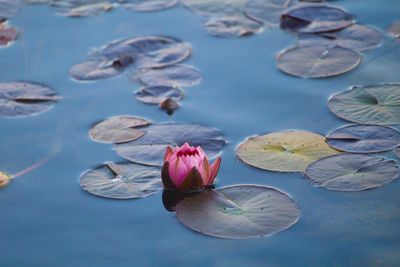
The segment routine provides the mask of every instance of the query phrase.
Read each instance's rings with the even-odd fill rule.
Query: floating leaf
[[[42,85],[30,83],[20,82],[14,82],[12,83],[0,83],[0,115],[8,117],[22,116],[35,115],[40,113],[46,111],[52,107],[55,101],[59,99],[55,94],[55,92],[51,89]]]
[[[300,34],[298,42],[298,46],[329,46],[327,47],[339,46],[350,49],[358,51],[362,51],[372,49],[380,45],[384,38],[383,34],[379,31],[373,28],[363,25],[355,24],[339,31],[322,33],[318,34]]]
[[[7,46],[9,45],[17,39],[18,33],[17,29],[14,27],[9,26],[7,23],[3,22],[4,23],[0,23],[0,46]]]
[[[3,172],[0,172],[0,188],[5,187],[10,182],[11,178],[12,177],[8,174]]]
[[[158,69],[148,69],[142,70],[136,75],[142,82],[148,86],[153,87],[159,87],[164,86],[177,88],[193,86],[199,83],[202,79],[201,75],[199,71],[193,67],[186,65],[182,65],[178,64],[166,68]]]
[[[277,57],[278,65],[279,69],[288,74],[304,78],[323,78],[343,74],[355,68],[360,63],[362,58],[360,54],[352,50],[336,46],[335,47],[315,46],[307,46],[303,47],[295,47],[282,51]]]
[[[95,16],[111,10],[116,6],[108,1],[102,0],[54,0],[49,3],[57,10],[57,14],[64,16],[74,17]]]
[[[339,152],[329,147],[326,143],[324,137],[314,133],[303,131],[290,131],[286,132],[276,132],[248,138],[246,141],[239,145],[237,152],[238,157],[246,163],[252,166],[263,169],[272,171],[289,172],[301,172],[312,162],[321,158],[339,153]]]
[[[90,60],[74,65],[70,70],[70,74],[74,79],[84,81],[104,79],[113,77],[118,75],[123,72],[123,68],[114,67],[113,65],[108,65],[103,62],[94,60]]]
[[[115,149],[118,155],[128,160],[139,163],[149,165],[154,165],[161,166],[163,163],[163,158],[165,150],[167,146],[181,146],[186,142],[193,146],[201,146],[206,153],[211,158],[217,156],[226,142],[219,130],[200,125],[194,124],[167,123],[169,124],[153,124],[147,127],[140,129],[146,131],[147,134],[137,140],[127,143],[115,145]]]
[[[258,21],[269,24],[279,24],[281,14],[287,10],[290,7],[294,6],[299,1],[293,0],[248,0],[245,7],[245,14],[249,17]]]
[[[354,87],[347,91],[336,94],[329,99],[328,104],[329,109],[337,116],[346,120],[362,124],[374,124],[381,125],[400,124],[400,84],[383,84],[379,85],[376,85],[364,87]]]
[[[349,125],[338,129],[326,136],[328,145],[338,150],[353,153],[371,153],[387,151],[395,149],[400,143],[400,133],[396,130],[390,127],[371,125]]]
[[[343,10],[337,7],[322,5],[307,5],[292,9],[281,15],[281,28],[292,30],[297,32],[310,33],[315,33],[333,31],[337,30],[342,29],[351,25],[354,23],[354,18]]]
[[[145,36],[141,37],[136,37],[110,43],[93,54],[92,56],[111,62],[121,61],[121,58],[126,59],[131,59],[131,60],[136,68],[160,68],[176,64],[184,60],[190,56],[192,49],[188,43],[169,37],[163,36]]]
[[[190,9],[202,15],[209,16],[229,15],[233,15],[242,14],[243,10],[247,0],[217,0],[219,1],[213,0],[181,0],[181,3]]]
[[[243,16],[225,16],[221,17],[211,18],[205,23],[205,28],[209,34],[221,37],[235,37],[246,36],[254,34],[261,31],[263,25],[258,22],[247,18]]]
[[[271,235],[284,230],[296,223],[300,215],[299,208],[293,199],[285,193],[269,187],[250,185],[238,185],[215,190],[207,190],[197,194],[187,197],[180,201],[176,208],[177,219],[183,224],[196,232],[215,237],[236,239],[262,237]]]
[[[175,101],[179,101],[183,97],[183,93],[181,89],[165,86],[157,86],[155,87],[144,87],[135,92],[136,96],[136,100],[137,99],[142,102],[150,104],[159,104],[170,98],[171,99]]]
[[[131,9],[135,11],[144,12],[153,12],[162,10],[170,8],[174,6],[178,3],[178,0],[123,0],[122,5],[124,7],[128,9]]]
[[[379,187],[391,182],[398,177],[400,173],[399,168],[394,160],[388,160],[381,157],[377,157],[359,154],[341,154],[321,159],[310,164],[305,171],[305,175],[316,185],[330,190],[343,191],[359,191]]]
[[[400,21],[395,21],[397,22],[393,22],[387,30],[387,33],[395,38],[400,38]]]
[[[132,141],[137,139],[141,137],[147,133],[142,130],[136,129],[139,127],[145,126],[150,124],[150,122],[144,119],[139,118],[131,116],[113,116],[95,125],[90,131],[90,136],[95,140],[100,142],[109,143],[120,143]]]
[[[22,2],[21,0],[0,0],[0,21],[3,21],[11,18],[18,13],[19,9],[21,8]]]
[[[89,171],[83,174],[80,179],[80,183],[82,188],[92,194],[103,197],[117,199],[128,199],[145,197],[156,193],[163,188],[160,176],[160,168],[152,166],[147,166],[131,163],[116,164],[109,162],[95,169]]]

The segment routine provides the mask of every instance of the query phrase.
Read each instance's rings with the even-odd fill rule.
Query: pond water
[[[142,13],[118,9],[99,16],[84,18],[70,18],[58,16],[46,5],[24,7],[10,22],[21,30],[21,37],[12,46],[0,50],[1,64],[0,81],[28,81],[46,84],[63,97],[50,111],[37,116],[11,119],[1,118],[0,145],[1,150],[0,170],[15,174],[51,154],[50,160],[46,164],[13,180],[11,184],[0,191],[0,267],[21,266],[228,266],[398,266],[400,262],[400,180],[378,189],[351,193],[334,192],[315,187],[300,174],[285,174],[258,170],[239,161],[235,154],[236,146],[248,136],[274,131],[293,129],[305,130],[325,134],[348,123],[335,117],[327,108],[327,99],[334,93],[348,89],[351,85],[367,85],[385,82],[400,82],[400,46],[387,39],[379,48],[366,52],[360,66],[347,74],[327,79],[301,79],[284,74],[276,68],[275,53],[295,43],[294,37],[275,27],[250,37],[226,39],[213,37],[204,32],[201,17],[180,6],[160,12]],[[88,135],[89,127],[108,116],[129,114],[147,118],[156,122],[172,121],[202,124],[220,129],[229,142],[223,149],[223,160],[217,183],[217,188],[237,184],[251,184],[268,185],[283,190],[295,198],[301,209],[301,219],[289,229],[269,237],[240,240],[219,239],[201,235],[189,230],[177,221],[174,214],[164,210],[160,193],[142,199],[121,201],[96,197],[83,191],[79,185],[79,178],[82,173],[106,161],[121,161],[110,145],[93,142]],[[75,82],[69,76],[69,68],[85,58],[90,48],[100,47],[110,41],[129,37],[156,34],[172,36],[188,42],[193,46],[193,54],[187,62],[200,70],[204,78],[200,84],[187,89],[181,107],[171,116],[151,105],[146,105],[134,99],[134,92],[140,86],[124,75],[111,79],[85,83]],[[374,26],[384,31],[394,20],[399,19],[400,4],[399,0],[363,0],[341,1],[331,1],[346,9],[360,23]]]

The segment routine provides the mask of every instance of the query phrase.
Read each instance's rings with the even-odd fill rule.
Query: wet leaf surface
[[[144,12],[152,12],[159,11],[170,8],[174,6],[178,3],[178,0],[123,0],[122,2],[122,6],[128,9],[131,9],[135,11]]]
[[[109,1],[103,0],[54,0],[50,2],[51,6],[55,8],[57,14],[64,16],[74,17],[78,17],[95,16],[111,10],[116,6]]]
[[[381,157],[377,157],[359,154],[340,154],[315,161],[306,168],[305,175],[312,181],[314,185],[331,190],[342,191],[359,191],[379,187],[391,182],[398,177],[400,173],[399,168],[394,160],[388,160]]]
[[[201,73],[195,68],[191,66],[178,64],[168,67],[160,69],[145,69],[140,71],[136,75],[140,80],[143,83],[150,87],[170,87],[177,88],[194,86],[200,82],[202,78]]]
[[[10,117],[23,116],[36,115],[42,112],[49,110],[59,98],[52,89],[42,85],[24,82],[15,82],[11,83],[0,83],[0,116]]]
[[[130,161],[142,164],[161,166],[163,163],[163,158],[165,150],[167,146],[181,146],[186,142],[193,146],[201,146],[208,156],[212,158],[219,154],[226,141],[219,130],[200,125],[194,124],[169,123],[165,124],[153,124],[140,130],[146,131],[146,135],[145,135],[137,140],[127,143],[115,145],[115,149],[118,155]]]
[[[382,84],[363,87],[354,87],[350,90],[333,95],[328,102],[329,109],[337,116],[346,120],[362,124],[374,124],[381,125],[400,124],[400,84]]]
[[[137,97],[135,98],[144,103],[151,104],[159,104],[163,102],[167,99],[170,98],[174,100],[174,101],[178,101],[183,98],[183,93],[181,89],[165,86],[157,86],[155,87],[143,87],[137,91],[135,92],[136,96]]]
[[[291,75],[304,78],[322,78],[334,76],[342,74],[352,70],[360,63],[362,58],[359,53],[349,49],[336,46],[335,47],[317,46],[306,46],[302,47],[296,47],[290,48],[278,54],[277,58],[279,70]]]
[[[22,5],[22,1],[20,0],[0,0],[0,21],[3,21],[11,18],[17,14],[20,9]]]
[[[110,162],[87,172],[82,175],[80,179],[80,184],[82,188],[90,193],[101,197],[117,199],[129,199],[145,197],[156,193],[163,188],[160,176],[160,171],[159,167],[139,165],[141,164],[127,163],[117,164]]]
[[[259,136],[251,137],[239,145],[236,152],[239,158],[246,163],[252,166],[266,170],[284,172],[301,172],[312,162],[321,158],[339,153],[339,152],[331,148],[327,145],[323,136],[314,133],[303,131],[288,131],[286,132],[275,132]]]
[[[244,7],[246,3],[246,0],[217,0],[219,1],[213,0],[181,0],[182,4],[195,12],[205,16],[212,16],[231,15],[235,15],[242,14]]]
[[[150,124],[150,122],[144,119],[139,118],[131,116],[115,116],[107,119],[97,124],[90,130],[90,134],[91,138],[97,141],[105,143],[122,143],[132,141],[137,139],[141,137],[147,133],[142,130],[138,129],[139,127],[146,126]]]
[[[296,223],[300,215],[299,208],[293,199],[285,193],[273,188],[263,186],[247,185],[237,185],[216,190],[207,190],[197,194],[187,197],[180,201],[176,207],[176,211],[177,219],[184,225],[197,232],[214,237],[237,239],[261,237],[271,235],[284,230]]]
[[[400,133],[396,130],[390,127],[371,125],[349,125],[344,127],[343,127],[336,130],[326,136],[328,144],[335,149],[351,153],[371,153],[387,151],[395,149],[400,143]]]
[[[380,45],[384,38],[383,34],[380,31],[368,26],[355,24],[339,31],[322,33],[320,34],[299,34],[298,46],[325,46],[329,47],[338,46],[358,51],[363,51],[375,48]]]
[[[122,73],[124,69],[122,68],[117,68],[104,62],[100,61],[93,60],[89,60],[75,65],[70,69],[70,74],[74,79],[82,81],[87,81],[105,79],[109,78],[114,77]]]
[[[258,21],[268,24],[276,25],[279,24],[281,15],[283,13],[289,8],[294,6],[299,2],[296,0],[248,0],[245,7],[245,14],[249,17]]]
[[[315,33],[333,31],[337,30],[342,29],[351,25],[354,23],[354,18],[343,10],[337,7],[322,5],[312,5],[310,6],[302,6],[298,8],[291,9],[285,13],[281,17],[281,27],[285,29],[291,30],[296,32],[309,33]]]
[[[249,19],[244,16],[225,16],[223,17],[211,18],[204,24],[206,29],[209,34],[220,37],[238,37],[251,35],[261,31],[262,29],[262,24],[256,21]]]

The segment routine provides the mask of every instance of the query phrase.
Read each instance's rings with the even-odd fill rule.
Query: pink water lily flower
[[[162,178],[165,189],[176,189],[182,191],[192,191],[204,189],[205,187],[213,184],[219,169],[221,161],[220,157],[217,158],[214,163],[210,164],[207,156],[200,146],[196,147],[190,146],[187,142],[183,146],[174,148],[167,147],[164,159],[164,164],[162,170]]]

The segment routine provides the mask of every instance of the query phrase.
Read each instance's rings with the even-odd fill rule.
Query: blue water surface
[[[235,155],[235,147],[248,136],[273,131],[299,129],[325,134],[347,123],[331,114],[327,107],[328,96],[357,84],[367,85],[385,82],[400,82],[400,46],[387,38],[382,47],[363,53],[363,64],[349,73],[333,78],[314,80],[301,79],[283,74],[276,67],[275,56],[278,51],[295,44],[295,37],[276,28],[248,38],[224,39],[207,35],[202,26],[202,18],[180,6],[157,13],[137,13],[120,9],[98,16],[85,18],[69,18],[58,16],[48,6],[24,6],[10,22],[21,30],[20,39],[10,47],[0,50],[1,82],[26,81],[46,84],[62,95],[62,100],[50,111],[37,116],[13,119],[0,118],[0,170],[15,173],[28,167],[48,155],[56,155],[44,165],[17,178],[7,188],[0,190],[0,267],[45,267],[206,266],[221,267],[252,266],[400,266],[400,181],[396,181],[382,188],[354,193],[334,192],[315,187],[300,174],[282,174],[255,169],[240,162]],[[242,240],[226,240],[200,235],[182,226],[176,219],[174,213],[167,212],[162,205],[161,193],[138,200],[118,201],[91,196],[79,187],[79,176],[85,171],[107,161],[120,161],[111,146],[94,142],[88,136],[88,129],[95,123],[111,115],[130,114],[147,118],[155,122],[172,121],[198,123],[220,129],[229,141],[222,154],[223,160],[216,187],[238,184],[256,184],[273,186],[290,194],[299,204],[302,213],[299,222],[289,229],[270,237]],[[71,66],[85,59],[88,51],[116,39],[155,34],[169,35],[188,42],[194,47],[193,55],[187,62],[201,70],[203,77],[201,84],[187,89],[181,108],[170,117],[155,106],[142,104],[134,99],[133,91],[139,88],[139,84],[131,81],[127,74],[111,79],[88,83],[79,83],[72,80],[67,72]],[[359,23],[372,25],[384,31],[394,20],[399,20],[400,0],[338,0],[331,3],[341,6],[354,15]]]

